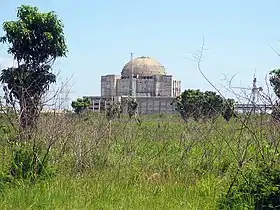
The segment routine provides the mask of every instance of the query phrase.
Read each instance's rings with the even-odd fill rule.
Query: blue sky
[[[55,0],[1,0],[0,22],[16,19],[16,8],[22,4],[28,4],[39,7],[40,11],[47,11],[54,10],[64,22],[67,41],[69,49],[69,54],[67,58],[58,60],[55,66],[57,70],[61,71],[61,78],[64,79],[74,74],[70,83],[74,85],[71,94],[71,99],[85,95],[100,95],[100,76],[105,74],[120,73],[124,64],[129,61],[131,51],[137,56],[152,56],[161,62],[167,69],[168,73],[173,75],[182,81],[182,88],[214,89],[200,75],[195,62],[190,60],[195,52],[200,49],[203,36],[205,41],[205,47],[204,60],[202,64],[202,70],[211,81],[219,88],[225,83],[224,76],[230,77],[237,74],[234,80],[235,86],[250,86],[255,69],[260,85],[264,85],[265,76],[271,69],[280,67],[280,58],[269,48],[268,43],[280,52],[280,29],[279,16],[280,0],[237,0],[233,1],[215,0],[199,0],[195,1],[185,0],[175,0],[171,1],[155,0],[130,1],[126,0],[83,0],[77,1]],[[5,46],[0,45],[0,60],[2,66],[10,63]]]

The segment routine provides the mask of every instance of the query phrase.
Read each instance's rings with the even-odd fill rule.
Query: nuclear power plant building
[[[168,75],[165,68],[161,63],[150,57],[146,57],[142,56],[131,60],[124,66],[120,75],[109,75],[101,76],[101,96],[83,96],[91,99],[92,103],[92,109],[95,111],[100,111],[116,102],[122,102],[125,98],[130,97],[135,98],[138,104],[138,113],[143,114],[168,113],[175,113],[175,108],[173,102],[174,98],[181,94],[181,81],[175,80],[173,79],[172,75]]]

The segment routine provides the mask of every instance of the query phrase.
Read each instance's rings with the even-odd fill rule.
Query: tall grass
[[[83,116],[59,115],[42,115],[39,127],[34,138],[36,145],[40,145],[42,159],[46,153],[48,157],[48,167],[44,169],[47,174],[36,181],[10,177],[9,171],[12,160],[13,146],[6,140],[12,138],[12,134],[5,134],[5,130],[1,130],[1,140],[0,187],[1,192],[0,209],[222,209],[254,209],[256,205],[256,198],[259,192],[253,194],[251,188],[256,187],[259,181],[263,181],[264,185],[270,187],[276,187],[276,184],[267,185],[267,178],[263,179],[259,170],[270,167],[276,170],[278,166],[279,133],[277,124],[271,123],[268,116],[249,117],[245,116],[227,123],[222,119],[218,119],[214,122],[197,122],[183,123],[178,116],[149,116],[141,117],[142,124],[138,124],[125,118],[113,121],[110,127],[103,115],[95,114],[88,114]],[[245,186],[248,193],[242,191],[240,186]],[[256,173],[255,180],[251,175]],[[7,122],[5,129],[9,128]],[[266,193],[272,190],[268,189]]]

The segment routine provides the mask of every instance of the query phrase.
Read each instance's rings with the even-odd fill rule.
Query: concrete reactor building
[[[173,79],[172,75],[168,75],[164,66],[153,58],[143,56],[133,59],[131,56],[131,60],[126,64],[124,66],[120,75],[109,75],[101,76],[101,96],[83,96],[91,99],[92,103],[91,109],[94,111],[98,111],[102,110],[116,102],[122,103],[127,97],[135,98],[138,105],[138,113],[143,114],[168,113],[175,113],[175,108],[172,102],[175,98],[181,94],[181,81],[175,80]]]

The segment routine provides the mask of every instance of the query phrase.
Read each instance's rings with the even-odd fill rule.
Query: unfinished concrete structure
[[[91,108],[95,111],[99,111],[107,107],[116,102],[122,102],[125,98],[130,97],[135,98],[138,103],[138,111],[143,114],[162,113],[171,113],[175,112],[175,108],[172,104],[173,99],[181,94],[181,81],[175,80],[173,79],[172,75],[168,75],[163,65],[151,57],[142,56],[134,59],[132,57],[129,62],[125,64],[121,72],[121,75],[113,75],[113,74],[101,76],[101,96],[84,96],[91,99],[93,105]]]

